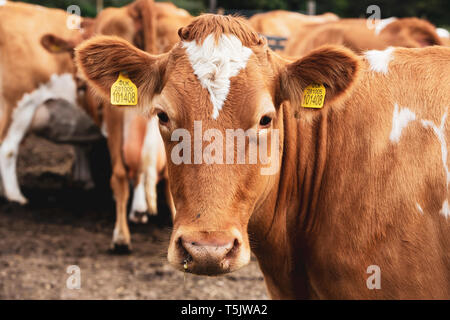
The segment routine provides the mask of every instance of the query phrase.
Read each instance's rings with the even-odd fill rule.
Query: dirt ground
[[[235,273],[220,277],[200,277],[181,273],[172,269],[165,258],[170,232],[170,224],[165,217],[152,218],[148,225],[131,225],[133,248],[132,254],[119,256],[110,254],[108,250],[113,228],[114,212],[112,201],[108,196],[104,200],[95,193],[79,192],[71,192],[66,196],[34,195],[30,204],[24,207],[0,201],[0,299],[267,299],[263,277],[254,258],[250,265]],[[70,275],[66,272],[69,265],[78,265],[81,271],[81,290],[67,290],[66,281]]]

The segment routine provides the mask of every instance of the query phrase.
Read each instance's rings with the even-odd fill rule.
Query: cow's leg
[[[142,162],[145,172],[145,185],[146,197],[148,205],[148,210],[151,215],[157,215],[157,185],[159,181],[159,173],[165,165],[165,156],[164,145],[159,131],[158,118],[154,117],[148,121],[142,154]]]
[[[140,173],[137,179],[137,183],[134,189],[132,205],[131,210],[129,217],[130,221],[137,223],[144,223],[144,224],[148,222],[148,215],[147,217],[148,208],[146,199],[145,184],[145,177],[144,173]]]
[[[105,112],[105,117],[107,125],[108,139],[108,143],[112,164],[112,169],[111,186],[114,196],[116,204],[116,219],[111,248],[116,253],[128,253],[131,249],[131,239],[127,221],[127,204],[129,197],[129,181],[122,154],[123,130],[123,112],[120,110],[107,105]]]
[[[171,212],[172,222],[175,220],[176,212],[176,210],[172,195],[170,189],[170,184],[168,178],[169,177],[166,177],[165,190],[165,194],[167,203],[169,208]],[[165,177],[167,174],[167,168],[165,171]]]
[[[145,178],[145,189],[146,201],[148,205],[148,213],[151,215],[157,215],[158,212],[157,207],[157,191],[158,177],[158,173],[156,172],[156,168],[152,166],[148,166],[146,171]]]
[[[18,181],[16,168],[19,149],[20,144],[28,130],[38,107],[34,98],[28,98],[33,96],[31,95],[26,95],[19,103],[17,107],[13,110],[5,107],[2,116],[2,128],[6,131],[1,134],[4,138],[0,147],[0,169],[4,193],[5,197],[10,201],[17,202],[23,205],[27,203],[27,199],[22,195]],[[5,125],[9,121],[9,126]]]
[[[134,179],[135,185],[131,209],[129,217],[130,221],[137,223],[146,223],[148,220],[148,207],[146,199],[145,184],[145,173],[142,156],[143,154],[143,147],[146,133],[147,119],[136,113],[129,112],[125,114],[125,120],[124,143],[123,147],[125,160],[129,171],[129,176]]]

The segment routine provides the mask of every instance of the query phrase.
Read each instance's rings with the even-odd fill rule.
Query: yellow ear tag
[[[122,73],[120,73],[118,78],[116,82],[112,85],[111,90],[111,104],[121,106],[134,106],[138,104],[138,92],[137,87],[127,76]]]
[[[324,104],[325,94],[326,96],[326,90],[323,84],[311,84],[305,88],[303,95],[303,100],[302,107],[307,108],[322,108]]]
[[[55,53],[57,53],[61,51],[62,49],[61,47],[55,44],[53,44],[50,46],[50,50]]]

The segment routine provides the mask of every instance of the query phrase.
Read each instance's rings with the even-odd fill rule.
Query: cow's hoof
[[[109,251],[111,254],[120,255],[127,255],[131,253],[131,245],[123,244],[112,244],[112,245]]]
[[[20,193],[12,195],[7,195],[7,199],[12,203],[14,203],[18,204],[22,206],[24,206],[28,204],[28,200],[21,194]]]
[[[129,218],[130,221],[136,224],[146,224],[148,221],[148,213],[146,212],[138,212],[134,211],[130,213]]]

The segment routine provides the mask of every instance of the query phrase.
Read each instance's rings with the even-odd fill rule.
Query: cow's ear
[[[350,50],[342,47],[334,46],[324,46],[315,50],[298,60],[288,64],[282,72],[280,80],[281,101],[289,100],[293,106],[301,112],[315,112],[326,109],[332,103],[334,103],[343,98],[350,92],[359,75],[360,64],[360,60],[357,55]],[[325,89],[325,96],[323,106],[321,109],[302,108],[304,92],[307,87],[314,84],[323,85]]]
[[[157,53],[156,40],[156,18],[154,5],[153,1],[143,0],[138,0],[129,5],[128,10],[129,15],[130,15],[135,23],[137,33],[133,39],[134,43],[147,52],[152,53]]]
[[[75,55],[76,64],[82,75],[95,90],[95,91],[109,101],[112,86],[118,79],[120,73],[125,74],[138,87],[138,100],[143,103],[147,102],[152,99],[153,95],[157,93],[162,89],[164,73],[167,60],[167,55],[151,55],[133,46],[123,39],[116,37],[99,36],[85,42],[75,49]]]
[[[55,35],[51,34],[47,34],[41,37],[41,45],[49,52],[53,54],[66,53],[70,53],[73,55],[74,50],[75,46],[76,46],[74,41],[68,40],[63,39]]]

